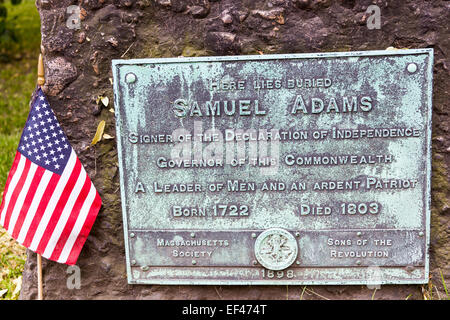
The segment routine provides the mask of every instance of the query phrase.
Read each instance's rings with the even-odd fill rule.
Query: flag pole
[[[42,258],[40,254],[37,254],[37,267],[38,289],[38,300],[43,300],[43,288],[42,267]],[[37,84],[40,86],[44,85],[45,81],[44,72],[44,67],[42,54],[39,54],[38,68],[37,75]]]
[[[40,254],[37,254],[37,263],[38,289],[38,300],[43,300],[43,291],[42,266],[42,258]]]

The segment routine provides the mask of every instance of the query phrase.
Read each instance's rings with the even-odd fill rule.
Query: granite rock
[[[93,108],[91,101],[101,94],[113,98],[111,58],[175,57],[187,52],[192,56],[202,55],[291,53],[374,50],[382,50],[392,46],[398,48],[417,48],[434,47],[435,53],[433,105],[433,135],[443,137],[433,141],[433,164],[430,269],[433,283],[440,292],[444,292],[440,278],[440,269],[449,284],[450,273],[449,262],[450,252],[448,231],[450,206],[450,128],[450,90],[448,86],[450,37],[447,26],[450,19],[450,7],[448,1],[320,0],[262,0],[248,1],[226,0],[217,1],[195,0],[87,0],[79,1],[84,11],[80,29],[67,30],[65,9],[76,1],[37,0],[37,7],[41,16],[45,66],[47,82],[45,88],[54,111],[79,157],[103,199],[103,205],[77,263],[81,271],[81,289],[68,289],[67,266],[43,259],[45,299],[301,299],[371,299],[374,290],[363,286],[309,286],[306,291],[298,286],[255,286],[191,286],[127,285],[119,187],[116,144],[114,139],[102,141],[92,148],[88,148],[100,120],[106,120],[105,132],[115,137],[115,116],[106,108]],[[375,299],[422,299],[422,285],[384,285],[376,292]],[[36,255],[29,251],[23,277],[21,299],[36,299]],[[369,30],[366,25],[366,9],[373,3],[381,8],[381,28]]]

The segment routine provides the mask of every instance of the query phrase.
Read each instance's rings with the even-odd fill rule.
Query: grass
[[[0,231],[0,300],[6,300],[17,299],[19,296],[21,286],[23,267],[25,262],[26,256],[24,248],[16,243],[17,242],[8,235],[2,228]]]
[[[449,294],[447,288],[443,274],[441,268],[440,270],[441,279],[443,286],[444,290],[446,294],[446,299],[449,300],[450,300]]]
[[[33,0],[23,0],[20,5],[12,6],[8,0],[5,4],[8,11],[7,25],[14,30],[19,42],[2,41],[0,36],[0,54],[3,58],[8,57],[8,62],[0,62],[0,194],[1,198],[8,173],[12,163],[29,110],[29,101],[36,84],[37,70],[37,64],[40,42],[40,25],[39,16]],[[26,257],[25,248],[12,239],[4,229],[0,227],[0,300],[11,299],[17,299],[20,292],[23,269]]]
[[[427,286],[423,285],[422,288],[422,295],[424,300],[450,300],[450,298],[445,280],[441,269],[439,269],[440,275],[440,280],[445,293],[445,295],[440,292],[437,285],[436,286],[430,278],[430,280]]]

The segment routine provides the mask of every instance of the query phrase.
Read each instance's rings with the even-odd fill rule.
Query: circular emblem
[[[259,263],[266,268],[272,270],[282,270],[290,266],[294,262],[297,257],[298,251],[298,246],[296,240],[292,234],[285,230],[280,228],[271,228],[261,233],[257,238],[255,242],[255,256]]]

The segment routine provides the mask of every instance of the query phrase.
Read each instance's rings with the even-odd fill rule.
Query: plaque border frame
[[[128,238],[129,232],[125,200],[126,194],[122,187],[124,183],[124,174],[119,165],[120,188],[126,262],[128,284],[163,285],[373,285],[396,284],[426,284],[429,280],[429,261],[431,206],[431,175],[432,147],[431,143],[432,133],[432,116],[433,106],[432,102],[433,84],[434,48],[422,48],[420,49],[402,49],[341,52],[307,53],[225,56],[158,58],[126,59],[112,59],[112,65],[116,134],[119,132],[120,115],[118,111],[120,102],[119,95],[119,66],[124,65],[161,64],[207,62],[263,61],[270,60],[305,59],[358,57],[412,55],[428,54],[428,64],[426,73],[429,80],[425,89],[427,94],[428,116],[426,123],[427,130],[426,135],[426,182],[424,198],[425,206],[425,258],[425,263],[423,269],[423,278],[417,279],[407,279],[381,280],[374,282],[362,279],[350,279],[346,280],[336,279],[319,280],[315,279],[305,280],[247,280],[179,279],[175,280],[167,279],[153,280],[149,282],[148,280],[134,279],[132,267],[129,254],[130,250]],[[122,163],[122,149],[121,140],[117,139],[118,164]],[[400,278],[404,268],[397,267],[381,267],[389,269],[395,269]],[[340,269],[350,268],[334,267],[329,268]]]

